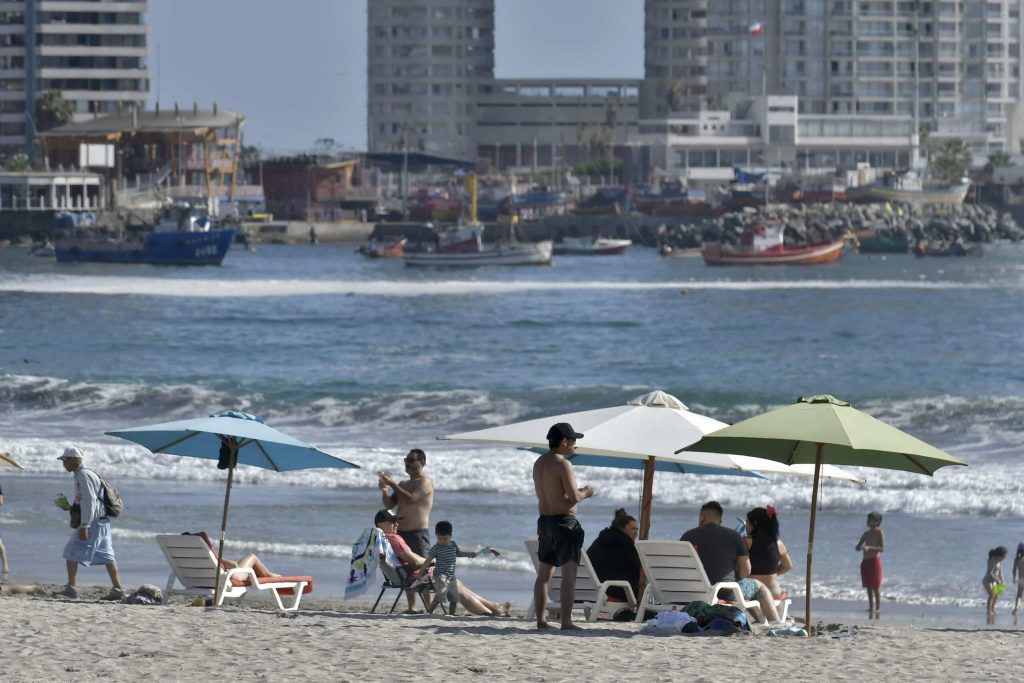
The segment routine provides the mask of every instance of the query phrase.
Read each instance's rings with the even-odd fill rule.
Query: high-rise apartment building
[[[646,0],[645,95],[640,102],[642,118],[670,117],[672,111],[691,111],[695,103],[705,108],[732,93],[797,95],[801,114],[917,117],[919,125],[939,137],[960,137],[968,142],[977,156],[1000,150],[1020,152],[1021,108],[1020,48],[1022,43],[1021,0],[924,1],[897,0]]]
[[[405,0],[372,0],[368,5],[368,148],[375,152],[411,150],[428,152],[454,158],[475,159],[477,152],[475,134],[476,110],[475,103],[483,85],[494,81],[494,0],[460,0],[456,2],[425,2]]]
[[[24,151],[34,136],[34,101],[42,92],[59,89],[65,99],[73,104],[76,118],[114,112],[123,107],[143,106],[149,92],[147,29],[144,19],[149,3],[135,0],[80,0],[72,3],[50,0],[2,0],[0,4],[0,152]]]

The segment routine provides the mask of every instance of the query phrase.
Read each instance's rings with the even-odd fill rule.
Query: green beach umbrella
[[[676,452],[691,451],[743,454],[789,464],[813,464],[815,468],[813,483],[807,551],[806,600],[806,627],[811,628],[811,582],[815,520],[821,468],[824,464],[857,466],[906,471],[930,476],[939,468],[950,465],[967,465],[960,460],[829,395],[819,395],[800,399],[794,404],[762,414],[709,434]]]

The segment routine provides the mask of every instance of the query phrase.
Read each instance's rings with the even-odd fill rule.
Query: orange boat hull
[[[706,245],[701,254],[706,264],[714,266],[739,265],[812,265],[833,263],[839,260],[845,240],[837,240],[833,242],[794,249],[786,249],[747,253],[722,248],[720,244]]]

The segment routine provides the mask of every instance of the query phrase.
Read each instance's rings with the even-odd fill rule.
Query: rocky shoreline
[[[854,234],[859,237],[874,236],[887,239],[906,239],[910,244],[929,243],[987,243],[999,240],[1024,240],[1024,231],[1009,213],[1002,213],[991,207],[982,205],[891,206],[883,204],[833,204],[771,205],[764,207],[751,207],[716,217],[685,222],[667,222],[660,243],[674,249],[698,248],[707,243],[723,242],[735,245],[746,227],[765,221],[784,221],[789,227],[785,233],[786,244],[795,246],[830,241]]]

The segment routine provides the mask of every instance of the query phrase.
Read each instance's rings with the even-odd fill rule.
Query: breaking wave
[[[361,281],[318,279],[240,279],[236,280],[188,279],[47,274],[43,275],[0,275],[0,292],[55,294],[205,298],[252,298],[361,295],[395,297],[497,295],[530,292],[593,291],[721,290],[728,291],[824,290],[930,290],[941,291],[1000,288],[1019,289],[1021,284],[1008,282],[976,283],[921,279],[777,280],[689,280],[646,282],[638,281],[482,281],[473,279],[424,281]]]

